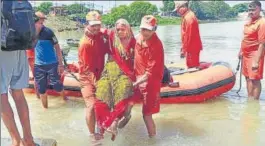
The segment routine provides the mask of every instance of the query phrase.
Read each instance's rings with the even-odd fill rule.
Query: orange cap
[[[150,30],[155,31],[157,26],[157,19],[152,15],[147,15],[142,18],[140,28],[144,28]]]
[[[184,5],[189,3],[189,1],[187,0],[183,1],[174,1],[175,5],[175,9],[172,11],[174,12],[178,10],[178,9]]]
[[[44,13],[43,13],[39,11],[35,12],[36,17],[38,17],[40,19],[47,19],[47,18]]]
[[[89,21],[89,25],[92,25],[101,24],[101,15],[96,11],[92,11],[88,12],[88,14],[86,16],[86,20]]]

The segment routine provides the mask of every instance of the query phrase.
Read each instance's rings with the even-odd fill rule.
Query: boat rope
[[[240,78],[239,82],[240,80],[239,84],[239,88],[236,93],[240,96],[239,93],[241,89],[242,85],[242,69],[243,61],[241,59],[243,58],[240,58],[238,64],[237,68],[237,72],[236,73],[238,72],[239,68],[240,68]],[[238,66],[242,66],[240,67]]]

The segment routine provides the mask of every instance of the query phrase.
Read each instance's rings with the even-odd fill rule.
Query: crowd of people
[[[86,25],[82,39],[80,41],[78,52],[79,76],[81,91],[85,103],[87,127],[90,133],[92,142],[96,142],[103,138],[104,133],[107,132],[112,135],[111,139],[114,141],[118,133],[118,129],[124,128],[131,118],[131,111],[136,101],[142,101],[142,109],[143,117],[150,139],[156,135],[156,126],[152,116],[160,111],[160,93],[161,83],[164,72],[164,51],[163,44],[156,32],[158,25],[157,19],[151,15],[144,16],[141,21],[139,35],[135,36],[128,21],[122,18],[117,21],[113,29],[102,28],[101,15],[96,11],[89,11],[86,17]],[[44,108],[48,108],[48,103],[46,90],[48,84],[52,85],[54,90],[60,93],[64,101],[68,98],[64,95],[63,82],[63,74],[64,70],[61,50],[57,39],[53,31],[44,25],[46,17],[42,12],[35,12],[33,19],[35,24],[36,36],[33,42],[34,46],[30,49],[24,48],[20,50],[6,51],[1,44],[0,54],[1,110],[1,116],[10,134],[12,141],[12,146],[35,146],[31,132],[29,116],[29,110],[22,89],[28,87],[29,75],[29,65],[33,73],[35,84],[36,97],[41,99],[41,102]],[[239,58],[242,62],[243,75],[246,77],[248,97],[259,98],[261,91],[261,83],[260,81],[263,77],[263,72],[265,41],[265,19],[260,16],[261,8],[261,3],[255,0],[250,3],[248,8],[250,19],[244,27],[244,36],[239,54]],[[186,58],[186,62],[187,68],[200,67],[200,53],[203,48],[199,30],[199,23],[194,13],[189,7],[188,1],[175,1],[175,11],[182,17],[181,30],[181,58]],[[9,90],[15,102],[23,130],[23,138],[21,138],[15,123],[13,112],[8,100],[8,92]],[[99,127],[99,131],[96,130],[95,126]],[[105,61],[105,55],[109,56]]]

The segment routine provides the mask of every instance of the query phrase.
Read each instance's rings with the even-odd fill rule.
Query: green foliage
[[[174,0],[163,0],[163,7],[159,9],[163,12],[169,12],[173,11],[175,7],[174,2]]]
[[[158,24],[161,25],[176,24],[176,25],[181,24],[181,18],[177,18],[173,17],[169,18],[165,17],[164,18],[160,16],[156,16],[156,17],[158,20]]]
[[[69,14],[76,14],[87,13],[88,12],[88,8],[85,7],[85,5],[77,4],[70,4],[72,5],[65,6],[67,11],[68,11]]]
[[[228,4],[221,0],[216,0],[214,1],[205,2],[197,1],[193,1],[190,3],[190,7],[195,13],[198,18],[198,19],[203,20],[217,20],[221,19],[232,18],[236,16],[237,14]]]
[[[157,14],[158,10],[156,6],[151,4],[152,3],[141,1],[137,1],[132,3],[128,6],[124,5],[114,8],[111,9],[111,13],[103,16],[102,18],[104,24],[113,26],[115,23],[119,18],[123,18],[125,19],[133,26],[139,25],[141,21],[141,19],[144,15],[148,15],[150,14],[152,15]]]
[[[240,3],[242,4],[237,4],[232,7],[232,8],[235,13],[239,13],[246,12],[248,9],[248,3]]]
[[[152,15],[156,13],[157,13],[158,10],[156,6],[151,4],[152,3],[140,1],[137,1],[132,3],[129,6],[129,8],[130,16],[128,20],[130,23],[131,24],[135,26],[135,25],[139,25],[141,21],[141,18],[146,15]]]
[[[44,2],[40,4],[36,9],[38,11],[40,11],[44,13],[44,14],[48,14],[50,11],[53,4],[51,3],[53,2]]]
[[[169,18],[157,16],[158,12],[158,8],[154,5],[147,1],[136,1],[128,5],[121,5],[117,7],[111,9],[111,13],[102,16],[103,24],[110,26],[114,26],[115,23],[118,19],[123,18],[127,20],[132,26],[136,26],[140,24],[141,18],[145,15],[155,15],[158,19],[160,25],[167,24],[180,24],[180,17],[171,17]],[[195,0],[191,0],[189,5],[196,15],[199,20],[223,20],[235,17],[239,13],[247,11],[248,5],[247,3],[243,3],[235,5],[236,6],[231,7],[226,3],[222,0],[202,1]],[[85,5],[77,4],[70,5],[63,5],[68,12],[68,16],[71,20],[75,20],[74,18],[86,19],[84,18],[89,10]],[[170,12],[174,9],[175,5],[174,4],[174,0],[163,0],[164,7],[160,8],[161,11],[171,15]],[[35,7],[36,10],[44,12],[47,15],[51,9],[52,3],[50,2],[42,2],[39,7]]]
[[[129,7],[125,5],[119,5],[121,6],[112,9],[110,14],[104,15],[103,14],[102,20],[104,24],[113,26],[115,23],[119,18],[123,18],[127,20],[128,20],[129,16],[130,18],[129,10],[128,12]]]

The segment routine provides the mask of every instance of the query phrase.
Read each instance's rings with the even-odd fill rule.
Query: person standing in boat
[[[135,54],[134,65],[134,72],[137,80],[132,84],[137,90],[134,96],[137,98],[133,100],[141,99],[143,102],[143,109],[142,109],[144,121],[150,138],[156,136],[156,127],[152,115],[158,113],[160,110],[160,94],[161,82],[163,77],[164,67],[164,54],[163,45],[156,33],[157,25],[157,19],[151,15],[147,15],[142,18],[140,28],[140,34],[136,38]]]
[[[53,31],[44,25],[44,19],[40,19],[34,23],[37,31],[39,31],[38,38],[35,48],[35,53],[34,72],[34,76],[38,91],[42,104],[44,108],[48,108],[48,99],[46,91],[47,89],[48,79],[50,84],[53,86],[53,89],[60,93],[61,97],[62,95],[63,100],[67,100],[64,94],[63,85],[60,79],[60,76],[64,71],[63,61],[60,47],[58,43],[58,41]],[[37,16],[41,16],[42,18],[46,18],[46,16],[41,12],[36,12]]]
[[[181,39],[182,43],[181,54],[181,58],[186,58],[186,65],[188,68],[199,67],[200,63],[200,52],[202,49],[202,44],[199,30],[199,26],[197,18],[193,12],[188,8],[189,2],[187,1],[174,1],[175,3],[175,8],[173,11],[178,13],[178,14],[182,16],[181,29]]]
[[[78,52],[79,75],[81,76],[79,78],[80,82],[81,92],[85,102],[86,110],[86,121],[91,137],[92,142],[95,142],[103,138],[103,135],[99,133],[96,133],[95,129],[96,123],[96,119],[94,110],[94,106],[97,101],[100,101],[96,97],[96,82],[99,80],[104,67],[105,55],[109,53],[108,43],[106,39],[104,39],[104,35],[100,32],[101,24],[101,15],[96,11],[90,11],[86,16],[87,26],[85,27],[85,31],[84,35],[80,41]]]
[[[259,80],[263,79],[264,54],[265,44],[265,18],[264,18],[260,15],[261,9],[261,4],[259,1],[255,0],[250,3],[248,7],[248,11],[250,19],[245,25],[244,28],[244,37],[241,43],[241,49],[239,53],[239,58],[242,59],[242,72],[246,79],[247,86],[248,96],[255,99],[259,99],[261,92],[261,81]]]
[[[105,131],[112,133],[112,140],[115,140],[117,133],[117,128],[123,128],[127,123],[131,117],[130,113],[130,109],[127,110],[130,99],[127,99],[132,96],[133,92],[133,82],[135,78],[133,71],[134,48],[136,42],[132,31],[129,23],[124,19],[119,19],[116,23],[114,29],[102,29],[102,32],[106,35],[106,38],[109,38],[109,45],[111,53],[102,73],[101,78],[97,83],[96,90],[96,97],[102,101],[95,103],[95,112],[98,125]]]

